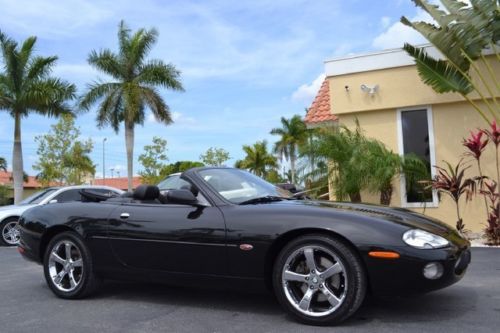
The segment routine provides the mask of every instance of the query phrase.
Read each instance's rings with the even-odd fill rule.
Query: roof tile
[[[329,87],[329,83],[326,77],[320,88],[305,117],[304,122],[307,124],[316,124],[329,121],[337,121],[338,117],[334,115],[331,111],[330,100]]]

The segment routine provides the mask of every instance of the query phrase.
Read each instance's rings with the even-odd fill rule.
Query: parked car
[[[131,196],[123,196],[99,202],[68,202],[63,204],[38,206],[25,212],[20,219],[21,240],[18,249],[24,257],[43,265],[46,282],[55,295],[68,299],[82,298],[92,293],[103,278],[151,281],[189,286],[211,286],[250,289],[271,289],[284,309],[300,321],[310,324],[322,325],[339,323],[356,312],[368,292],[378,294],[422,293],[452,285],[463,277],[470,261],[470,243],[451,227],[436,220],[408,210],[371,205],[307,200],[298,200],[291,194],[241,169],[203,167],[188,170],[179,176],[182,181],[162,195],[157,186],[140,185]]]
[[[17,225],[19,217],[27,210],[38,205],[42,205],[59,202],[57,203],[72,201],[81,201],[81,196],[79,191],[83,189],[90,189],[105,194],[114,194],[119,195],[123,193],[123,191],[110,187],[102,186],[93,186],[84,185],[80,186],[56,187],[51,187],[35,193],[22,201],[17,205],[12,205],[0,207],[0,230],[1,234],[0,241],[0,245],[8,245],[6,246],[17,245],[20,235]]]

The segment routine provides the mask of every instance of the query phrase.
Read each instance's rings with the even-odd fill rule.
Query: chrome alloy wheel
[[[14,221],[10,221],[6,223],[2,229],[2,237],[5,243],[9,245],[16,245],[19,243],[20,239],[20,231],[18,227],[18,222],[19,221],[15,220]]]
[[[319,317],[329,315],[338,309],[345,299],[347,291],[347,274],[344,266],[337,256],[330,250],[322,246],[316,245],[309,245],[300,248],[293,252],[287,259],[282,271],[282,286],[288,302],[298,311],[308,316]]]
[[[49,274],[54,286],[60,290],[66,292],[70,292],[76,289],[82,280],[83,274],[83,265],[82,256],[80,250],[72,241],[67,240],[63,240],[56,243],[51,250],[48,262]]]

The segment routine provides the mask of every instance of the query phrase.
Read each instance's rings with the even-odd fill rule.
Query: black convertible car
[[[470,261],[470,244],[453,229],[441,222],[404,209],[382,207],[373,205],[300,200],[290,193],[242,170],[227,168],[196,168],[185,172],[161,192],[157,186],[140,186],[132,194],[109,198],[95,193],[81,191],[87,202],[67,203],[35,207],[24,213],[19,221],[21,233],[19,252],[25,257],[43,265],[47,284],[56,295],[63,298],[79,298],[89,295],[103,278],[149,281],[185,285],[229,287],[245,289],[271,289],[285,310],[303,322],[311,324],[335,324],[351,316],[361,304],[366,293],[383,294],[402,294],[425,292],[445,287],[456,282],[463,276]]]

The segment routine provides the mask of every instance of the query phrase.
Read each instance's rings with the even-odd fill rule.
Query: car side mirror
[[[166,195],[168,202],[181,204],[192,205],[196,205],[198,201],[197,199],[191,191],[183,189],[177,190],[169,190]]]
[[[56,203],[59,201],[57,199],[53,199],[49,201],[48,204],[51,204]]]

